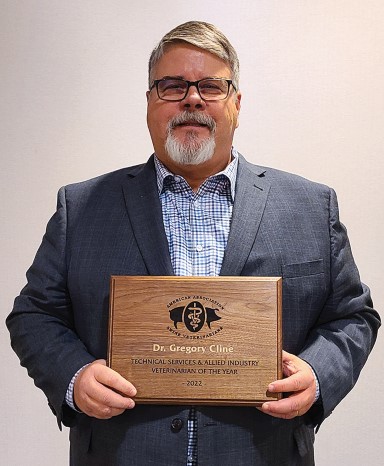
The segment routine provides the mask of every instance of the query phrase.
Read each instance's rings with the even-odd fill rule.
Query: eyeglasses
[[[229,93],[231,84],[236,92],[236,88],[231,80],[223,78],[206,78],[194,82],[176,78],[164,78],[157,80],[155,80],[149,90],[151,91],[155,86],[159,99],[166,101],[181,101],[186,97],[191,86],[195,86],[201,98],[205,101],[214,101],[226,99]]]

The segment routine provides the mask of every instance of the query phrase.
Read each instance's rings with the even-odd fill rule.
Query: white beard
[[[199,141],[197,133],[193,131],[191,131],[186,134],[186,140],[182,142],[177,139],[171,132],[169,132],[165,144],[165,148],[170,158],[179,165],[199,165],[211,159],[214,153],[215,147],[215,140],[213,135],[211,135],[207,138]]]
[[[215,136],[216,124],[212,117],[200,112],[192,112],[184,111],[171,119],[168,124],[167,139],[166,137],[165,149],[171,159],[179,165],[199,165],[211,159],[214,153],[215,147]],[[185,136],[185,140],[181,142],[173,135],[173,129],[177,126],[187,122],[195,122],[199,124],[206,125],[210,131],[210,136],[202,140],[199,140],[198,133],[193,130],[188,131]]]

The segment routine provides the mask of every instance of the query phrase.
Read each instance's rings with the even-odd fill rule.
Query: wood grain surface
[[[108,365],[134,384],[137,389],[136,403],[232,405],[258,405],[267,400],[281,398],[276,394],[267,393],[268,383],[282,377],[281,360],[281,310],[282,306],[281,277],[194,277],[112,276],[111,282],[108,360]]]

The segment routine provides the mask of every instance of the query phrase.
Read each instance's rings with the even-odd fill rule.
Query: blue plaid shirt
[[[175,275],[182,276],[215,276],[219,275],[229,234],[234,200],[238,161],[238,153],[233,148],[232,153],[233,158],[229,165],[221,172],[208,178],[195,193],[182,176],[172,174],[155,156],[155,163],[159,195],[161,203],[164,226],[168,242],[170,255]],[[188,424],[188,445],[186,466],[192,466],[197,465],[197,422],[195,408],[191,407],[189,415]]]
[[[226,169],[219,173],[210,177],[201,185],[195,194],[183,177],[170,173],[164,165],[155,157],[156,174],[165,230],[168,242],[170,255],[175,275],[182,276],[215,276],[219,275],[229,233],[233,207],[238,160],[238,154],[233,150],[233,159]]]

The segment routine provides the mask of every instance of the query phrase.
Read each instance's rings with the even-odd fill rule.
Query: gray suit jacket
[[[183,465],[186,460],[188,406],[140,406],[108,421],[92,419],[67,407],[64,402],[66,390],[72,377],[80,367],[96,358],[106,358],[109,285],[110,275],[173,275],[162,218],[152,156],[147,164],[120,170],[89,181],[68,186],[59,190],[57,210],[49,223],[41,246],[27,275],[28,283],[16,299],[14,308],[7,320],[13,347],[36,384],[44,391],[59,422],[71,426],[71,462],[76,465]],[[289,421],[276,419],[249,407],[202,407],[198,409],[198,452],[200,465],[295,465],[313,463],[313,428],[322,422],[354,385],[374,343],[380,319],[373,309],[368,288],[361,283],[351,252],[345,229],[339,221],[336,195],[331,189],[290,174],[249,164],[240,156],[232,224],[220,275],[283,276],[283,348],[309,362],[317,374],[322,398],[306,415]],[[173,419],[181,419],[175,430]]]

